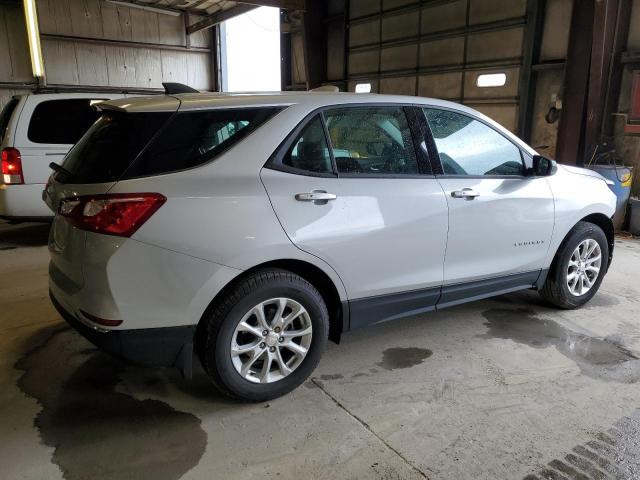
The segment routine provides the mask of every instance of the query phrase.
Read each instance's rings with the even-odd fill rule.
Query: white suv
[[[50,236],[50,289],[53,302],[64,318],[93,342],[116,355],[141,364],[179,366],[188,376],[194,349],[210,377],[222,391],[244,400],[259,401],[282,395],[299,385],[316,367],[328,337],[337,342],[344,331],[522,289],[535,289],[560,308],[578,308],[595,294],[609,266],[614,243],[612,221],[616,200],[604,178],[591,171],[558,165],[542,157],[509,132],[477,111],[449,102],[414,97],[317,93],[250,95],[189,94],[110,102],[101,105],[103,115],[69,153],[45,189],[46,202],[56,214]]]
[[[42,221],[51,219],[51,212],[42,200],[42,190],[51,171],[48,165],[52,162],[60,162],[68,151],[96,120],[101,114],[92,106],[104,100],[122,98],[122,94],[86,93],[51,93],[49,94],[32,94],[15,96],[6,104],[0,115],[0,147],[2,174],[0,185],[0,218],[12,221]]]

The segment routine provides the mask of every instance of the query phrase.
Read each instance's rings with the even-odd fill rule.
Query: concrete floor
[[[546,308],[533,292],[524,292],[350,333],[339,346],[330,344],[313,379],[283,399],[257,405],[236,404],[218,395],[201,372],[189,384],[171,370],[135,368],[123,365],[99,352],[63,324],[47,298],[46,226],[0,226],[0,477],[10,479],[125,479],[378,478],[388,479],[605,478],[640,479],[640,242],[628,239],[617,240],[613,267],[593,301],[583,310],[566,312]]]

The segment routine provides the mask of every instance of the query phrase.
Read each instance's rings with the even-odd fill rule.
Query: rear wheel
[[[594,224],[586,222],[579,222],[561,245],[557,253],[551,269],[543,287],[540,292],[543,297],[557,307],[568,309],[580,307],[590,300],[598,290],[608,267],[609,249],[607,238],[601,228]]]
[[[217,300],[205,318],[199,331],[198,352],[205,370],[219,389],[230,396],[247,401],[264,401],[283,395],[300,385],[316,367],[326,344],[329,323],[326,306],[319,292],[306,280],[288,271],[276,269],[258,271],[236,282],[223,297]]]

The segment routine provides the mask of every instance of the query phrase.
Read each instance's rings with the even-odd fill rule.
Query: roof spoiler
[[[189,86],[179,83],[167,82],[162,83],[165,90],[165,94],[169,95],[173,94],[190,93],[200,93],[199,91]]]

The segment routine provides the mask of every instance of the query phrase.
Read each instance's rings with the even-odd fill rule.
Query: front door
[[[449,229],[444,271],[444,285],[486,280],[486,289],[478,288],[475,293],[493,289],[508,290],[511,285],[515,289],[535,282],[538,273],[543,267],[554,225],[554,203],[551,190],[545,178],[526,176],[523,155],[519,147],[504,135],[483,121],[454,111],[437,109],[424,109],[438,151],[442,172],[437,178],[445,193],[449,208]]]
[[[429,167],[424,152],[415,148],[408,117],[412,111],[401,107],[349,106],[328,109],[312,117],[294,133],[270,166],[262,170],[261,177],[279,219],[292,242],[301,249],[321,258],[337,272],[344,283],[351,302],[351,327],[391,319],[405,310],[424,311],[434,307],[443,279],[443,261],[445,250],[447,226],[447,205],[440,184],[424,169]]]

